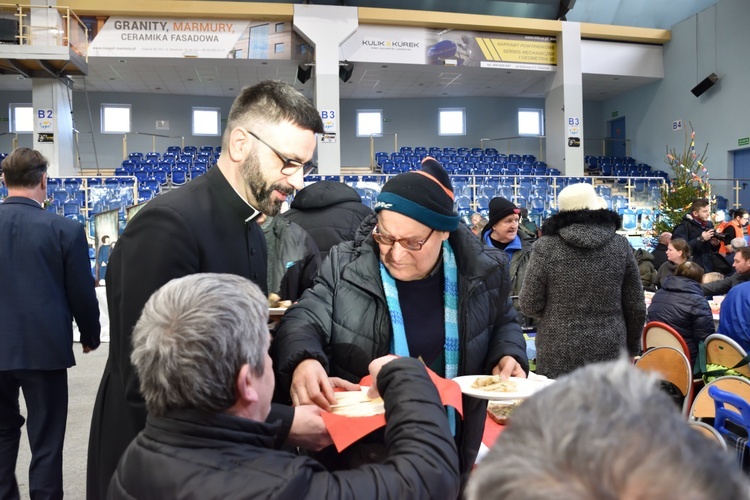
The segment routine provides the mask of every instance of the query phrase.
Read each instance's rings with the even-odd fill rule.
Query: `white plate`
[[[282,315],[286,312],[288,308],[277,307],[271,308],[269,307],[268,312],[269,310],[269,315]]]
[[[472,383],[478,378],[485,375],[469,375],[455,378],[453,380],[458,383],[463,394],[480,399],[495,400],[525,399],[553,382],[552,380],[532,380],[514,377],[510,377],[510,380],[516,383],[517,392],[497,392],[480,390],[472,387]]]

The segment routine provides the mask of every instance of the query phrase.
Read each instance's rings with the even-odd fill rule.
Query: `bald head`
[[[668,232],[664,232],[659,235],[658,239],[658,243],[666,246],[670,243],[672,236],[672,234]]]

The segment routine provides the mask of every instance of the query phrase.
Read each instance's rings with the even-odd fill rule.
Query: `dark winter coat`
[[[648,321],[658,321],[666,324],[677,330],[684,339],[689,350],[692,364],[698,359],[698,345],[709,335],[715,332],[712,312],[698,282],[682,276],[667,276],[663,281],[661,289],[655,293],[648,308]]]
[[[637,263],[627,239],[615,233],[621,223],[620,217],[613,211],[604,209],[567,211],[561,212],[547,219],[542,229],[543,236],[535,243],[520,295],[521,310],[525,314],[539,319],[536,340],[538,372],[552,378],[556,378],[589,363],[615,359],[625,350],[632,356],[639,352],[641,335],[646,315],[646,307]]]
[[[709,283],[703,284],[702,288],[704,295],[708,296],[719,295],[724,295],[728,293],[731,288],[741,283],[747,282],[750,278],[750,272],[742,273],[735,273],[720,280]]]
[[[653,292],[656,291],[657,271],[654,266],[653,263],[654,258],[652,254],[642,249],[634,250],[634,255],[638,264],[639,272],[644,290]]]
[[[363,220],[372,213],[371,209],[362,203],[360,195],[351,187],[343,183],[330,181],[320,181],[305,187],[296,194],[291,204],[291,208],[282,215],[288,219],[296,223],[308,231],[318,247],[322,260],[328,255],[330,248],[344,241],[349,241],[353,240],[358,227]]]
[[[532,328],[533,324],[532,318],[528,318],[521,313],[518,298],[523,282],[525,272],[531,257],[532,245],[535,240],[535,238],[524,232],[519,229],[518,233],[513,241],[508,244],[504,250],[509,256],[510,260],[510,264],[509,269],[511,281],[511,296],[513,299],[513,303],[519,315],[519,321],[522,326]],[[486,228],[483,232],[483,240],[488,246],[495,247],[491,236],[492,228]]]
[[[682,238],[688,243],[692,255],[691,260],[701,265],[706,273],[714,271],[713,259],[712,255],[718,253],[718,240],[715,247],[710,240],[705,242],[700,238],[703,232],[714,227],[712,222],[708,221],[704,227],[689,214],[683,216],[683,221],[675,227],[672,233],[672,239]]]
[[[263,423],[225,414],[207,414],[189,410],[174,411],[159,419],[149,416],[146,427],[128,448],[110,485],[108,499],[238,499],[344,499],[457,498],[459,489],[458,458],[444,411],[436,390],[417,360],[399,358],[384,366],[378,377],[378,388],[384,399],[387,419],[385,438],[388,448],[388,462],[381,465],[367,465],[356,470],[330,473],[319,463],[310,458],[272,449],[280,425]]]
[[[668,245],[661,244],[657,244],[657,245],[651,253],[653,257],[653,262],[654,268],[658,270],[664,263],[668,261],[667,257],[666,252],[668,248]]]
[[[282,217],[270,217],[261,225],[266,240],[268,253],[268,293],[276,293],[284,300],[296,301],[306,289],[311,286],[320,266],[321,261],[317,246],[311,237],[302,227]]]
[[[379,249],[370,235],[377,219],[373,216],[363,223],[353,242],[346,242],[332,248],[328,259],[324,261],[314,286],[305,292],[299,302],[291,307],[282,318],[272,345],[276,382],[282,392],[288,394],[294,369],[304,359],[317,359],[331,375],[357,382],[366,375],[369,362],[390,352],[391,322],[379,270]],[[503,356],[512,356],[528,371],[525,341],[509,296],[510,286],[506,253],[485,245],[467,227],[460,225],[447,240],[453,249],[458,267],[458,318],[460,343],[458,375],[488,374]],[[481,442],[485,417],[486,401],[464,397],[464,425],[459,425],[456,434],[463,473],[470,471]]]

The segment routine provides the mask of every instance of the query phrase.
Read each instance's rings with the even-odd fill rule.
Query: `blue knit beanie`
[[[460,219],[454,208],[454,195],[452,185],[448,174],[441,164],[431,157],[425,157],[422,161],[422,168],[418,171],[412,171],[397,175],[389,180],[383,187],[377,199],[374,211],[388,210],[400,213],[421,223],[434,230],[451,232],[457,229]]]

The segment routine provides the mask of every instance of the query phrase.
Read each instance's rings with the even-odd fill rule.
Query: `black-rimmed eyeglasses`
[[[298,160],[292,159],[283,154],[252,132],[244,128],[242,129],[267,147],[283,162],[283,166],[281,168],[281,172],[283,175],[290,176],[294,174],[301,169],[303,170],[303,175],[305,176],[311,173],[316,167],[315,163],[312,160],[304,163]]]
[[[405,238],[397,239],[391,236],[380,233],[377,225],[376,225],[372,234],[375,241],[380,244],[390,246],[394,245],[395,243],[399,243],[404,248],[411,251],[420,251],[425,243],[427,242],[435,230],[433,229],[429,232],[427,236],[421,240],[419,240],[412,238]]]

